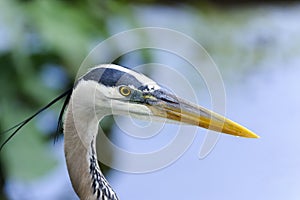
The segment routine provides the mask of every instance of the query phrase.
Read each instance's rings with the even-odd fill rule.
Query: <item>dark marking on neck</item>
[[[91,145],[91,150],[92,154],[91,154],[89,159],[90,163],[90,172],[92,183],[92,187],[93,193],[96,197],[98,199],[119,200],[116,194],[100,170],[96,156],[94,148],[94,140],[92,140]]]

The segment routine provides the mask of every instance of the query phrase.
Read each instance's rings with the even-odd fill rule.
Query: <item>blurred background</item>
[[[108,179],[121,199],[206,199],[210,200],[225,199],[252,199],[283,199],[296,200],[300,199],[300,135],[298,126],[300,121],[300,80],[300,3],[296,1],[251,1],[168,1],[102,1],[98,0],[76,1],[0,0],[0,133],[34,113],[64,91],[72,86],[81,62],[98,43],[117,33],[134,28],[150,26],[168,28],[181,32],[191,37],[204,47],[217,65],[223,78],[226,90],[226,116],[248,127],[262,137],[257,140],[249,140],[222,135],[214,149],[208,156],[201,160],[197,156],[200,144],[204,141],[205,131],[200,129],[193,143],[181,158],[168,167],[155,172],[144,174],[132,174],[106,168]],[[31,199],[77,199],[72,189],[65,166],[62,137],[54,144],[57,120],[63,102],[59,102],[37,117],[9,142],[0,153],[0,199]],[[164,128],[163,136],[154,136],[151,142],[135,138],[125,137],[115,124],[113,118],[109,118],[102,124],[105,130],[122,145],[132,151],[152,151],[163,146],[174,137],[173,126]],[[138,51],[113,62],[131,67],[152,62],[171,64],[178,72],[187,73],[187,68],[180,62],[163,52]],[[180,90],[180,82],[163,75],[159,70],[146,67],[139,69],[160,83],[167,79]],[[198,82],[198,103],[209,107],[211,101],[204,82]],[[0,134],[0,141],[3,142],[10,134]],[[123,143],[116,138],[125,139]],[[147,143],[146,150],[141,148]]]

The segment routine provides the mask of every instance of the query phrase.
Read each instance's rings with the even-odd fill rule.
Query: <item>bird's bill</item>
[[[147,106],[152,111],[153,115],[175,121],[181,122],[187,124],[199,126],[207,129],[228,134],[236,136],[244,137],[249,138],[258,138],[260,137],[248,129],[214,112],[197,105],[191,103],[181,99],[176,98],[176,100],[172,94],[171,98],[175,100],[170,102],[170,99],[166,99],[164,95],[164,99],[157,99],[156,103]]]

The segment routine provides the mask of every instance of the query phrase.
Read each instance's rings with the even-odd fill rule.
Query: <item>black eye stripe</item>
[[[112,87],[114,86],[127,85],[131,85],[137,88],[141,87],[142,85],[142,83],[135,78],[132,74],[121,71],[116,69],[110,68],[96,68],[92,70],[83,77],[84,80],[93,80],[98,82],[106,86]]]

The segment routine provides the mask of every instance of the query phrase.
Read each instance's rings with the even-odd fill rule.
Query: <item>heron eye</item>
[[[125,86],[123,86],[119,88],[120,93],[124,96],[129,96],[131,93],[131,89]]]

